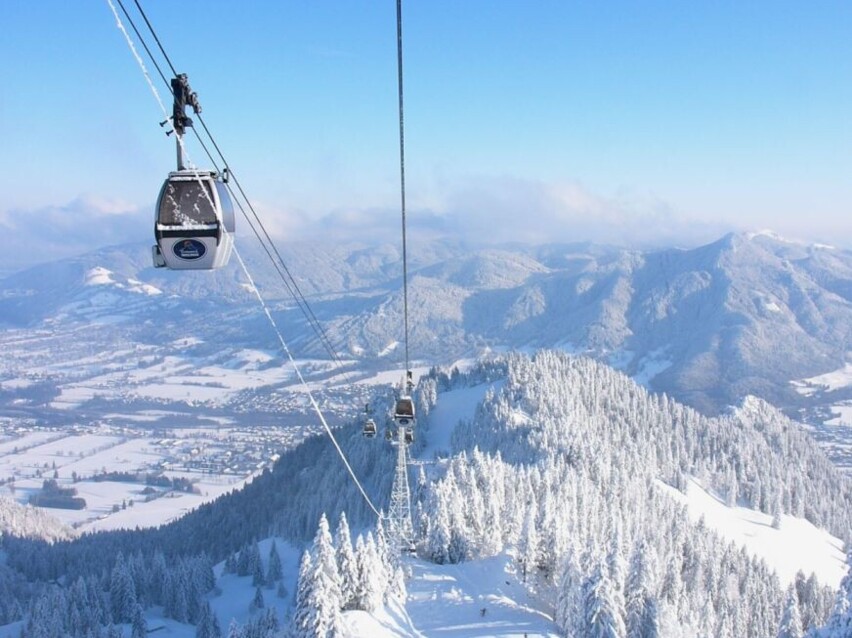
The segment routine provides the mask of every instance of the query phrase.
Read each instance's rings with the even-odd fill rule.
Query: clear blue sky
[[[694,241],[737,228],[772,228],[788,236],[852,245],[852,2],[586,2],[518,0],[404,0],[407,162],[410,211],[416,228],[495,240],[589,239],[621,242]],[[204,108],[204,116],[263,217],[275,231],[300,236],[331,228],[343,235],[369,235],[378,227],[397,231],[398,180],[395,1],[185,1],[145,0],[143,4],[179,71],[187,72]],[[87,220],[106,213],[148,211],[174,158],[174,149],[157,124],[162,115],[104,0],[9,1],[4,3],[0,44],[0,141],[0,223],[17,224],[48,208]],[[193,160],[203,165],[201,150],[192,149]]]

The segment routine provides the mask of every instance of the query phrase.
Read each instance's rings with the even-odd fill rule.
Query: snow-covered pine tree
[[[312,559],[310,553],[306,549],[301,558],[297,583],[295,606],[292,619],[292,631],[294,638],[303,638],[309,636],[310,629],[313,625],[313,619],[314,611],[312,607],[313,591],[312,571]]]
[[[258,543],[252,544],[251,554],[249,559],[252,578],[252,585],[257,587],[265,584],[265,576],[259,550]]]
[[[449,506],[447,500],[439,495],[427,501],[433,509],[427,512],[428,528],[425,544],[426,555],[434,562],[438,564],[444,564],[450,562],[449,548],[451,537],[449,511]]]
[[[358,571],[349,528],[345,513],[341,513],[335,537],[336,553],[336,560],[340,576],[341,606],[343,610],[356,609],[356,593],[358,577]]]
[[[166,614],[170,617],[180,622],[187,622],[189,605],[188,600],[188,585],[184,573],[179,569],[169,571],[170,576],[167,580],[170,585],[166,608]]]
[[[236,569],[235,573],[239,576],[244,577],[252,574],[251,553],[250,545],[246,542],[240,549],[236,562]]]
[[[224,563],[223,569],[223,573],[228,574],[232,573],[236,573],[237,567],[237,559],[234,553],[229,553]]]
[[[265,608],[265,604],[262,590],[260,586],[256,586],[255,593],[253,599],[250,605],[250,610],[257,610]]]
[[[402,564],[400,562],[395,566],[388,566],[389,578],[388,584],[385,593],[385,600],[395,599],[401,602],[405,601],[407,594],[407,588],[405,580],[405,573]]]
[[[655,577],[650,545],[645,542],[636,543],[630,561],[625,588],[625,598],[627,638],[647,638],[646,632],[651,631],[649,625],[656,616],[656,603],[653,596]],[[649,606],[653,606],[655,611],[649,612]]]
[[[784,604],[784,608],[777,635],[777,638],[802,638],[804,634],[799,607],[797,594],[794,586],[792,584],[787,591]]]
[[[625,598],[624,594],[627,576],[627,565],[623,555],[620,526],[616,525],[616,530],[611,539],[609,550],[607,556],[607,569],[608,575],[612,583],[612,589],[615,604],[623,619],[625,613]]]
[[[335,638],[343,635],[344,626],[341,611],[341,598],[339,576],[332,539],[326,517],[322,514],[313,543],[311,560],[302,559],[306,574],[300,567],[299,589],[297,596],[297,608],[294,617],[294,633],[297,638]]]
[[[528,504],[518,549],[518,561],[522,574],[523,582],[527,581],[528,577],[533,571],[538,563],[539,545],[539,538],[536,526],[536,499],[532,497]]]
[[[842,580],[836,596],[834,607],[829,618],[824,630],[822,630],[821,638],[849,638],[852,634],[852,551],[847,556],[847,562],[849,570]]]
[[[573,546],[569,551],[563,566],[557,593],[556,621],[565,633],[566,638],[583,638],[584,633],[583,614],[584,608],[583,604],[582,591],[583,576],[577,556],[576,550]]]
[[[275,540],[273,538],[268,558],[268,564],[266,576],[266,582],[270,587],[283,578],[283,569],[282,564]]]
[[[210,606],[209,601],[205,601],[201,608],[198,622],[196,628],[195,638],[213,638],[211,635],[211,617],[213,614]]]
[[[147,624],[143,614],[142,607],[138,604],[136,604],[133,611],[132,616],[131,638],[147,638]]]
[[[388,543],[388,537],[384,525],[385,515],[382,511],[376,522],[376,529],[374,537],[375,548],[377,552],[380,562],[383,566],[394,563],[398,560],[398,556],[395,552],[391,552]]]
[[[623,618],[623,610],[618,609],[613,585],[608,576],[606,568],[599,564],[595,568],[590,577],[583,584],[584,617],[584,628],[583,635],[588,638],[625,638],[626,631]]]
[[[637,635],[642,638],[664,638],[664,633],[661,622],[658,605],[656,598],[649,596],[645,606],[640,628]],[[725,632],[721,632],[723,636]]]
[[[132,621],[135,608],[137,603],[133,581],[123,554],[119,553],[112,571],[110,579],[110,596],[113,622],[128,623]]]
[[[373,539],[372,534],[368,532],[367,541],[360,535],[356,538],[355,555],[357,569],[356,608],[362,610],[371,612],[377,609],[382,603],[384,587],[382,580],[383,567],[380,563]]]
[[[232,619],[228,631],[227,638],[245,638],[245,633],[242,628],[236,620],[237,619]]]

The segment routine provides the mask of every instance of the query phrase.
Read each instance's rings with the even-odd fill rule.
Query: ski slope
[[[463,388],[441,393],[437,403],[429,414],[429,425],[428,442],[420,455],[421,459],[428,461],[440,456],[445,456],[450,453],[452,433],[459,421],[472,419],[478,405],[484,398],[489,388],[493,387],[497,388],[497,384],[486,383],[467,388]]]
[[[510,555],[504,553],[493,557],[452,565],[437,565],[423,561],[412,561],[412,578],[408,583],[408,598],[406,609],[419,636],[457,638],[489,637],[502,638],[521,638],[525,636],[557,637],[561,634],[552,619],[530,595],[515,573]]]

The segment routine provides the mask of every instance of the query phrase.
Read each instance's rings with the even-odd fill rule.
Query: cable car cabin
[[[395,420],[389,420],[385,429],[385,439],[395,446],[399,441],[400,427]],[[414,430],[413,421],[410,421],[410,425],[402,427],[403,435],[403,443],[410,446],[414,441]]]
[[[413,400],[409,397],[401,397],[396,401],[393,418],[396,423],[400,426],[413,427],[415,419],[415,412]]]
[[[228,263],[233,247],[233,234],[235,230],[234,210],[227,189],[215,171],[203,170],[181,170],[170,173],[161,190],[156,209],[155,236],[157,243],[153,248],[154,267],[167,267],[171,269],[211,269],[223,267]]]
[[[362,433],[366,438],[375,438],[377,431],[376,423],[373,419],[369,419],[364,422]]]

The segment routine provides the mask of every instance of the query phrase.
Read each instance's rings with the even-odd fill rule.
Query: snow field
[[[459,421],[473,418],[477,406],[485,397],[487,390],[493,384],[484,384],[476,386],[441,393],[437,403],[429,415],[429,430],[428,441],[420,456],[422,460],[431,460],[438,455],[449,454],[452,432]]]
[[[846,363],[843,368],[821,375],[809,378],[803,380],[804,383],[821,387],[827,391],[833,391],[847,387],[852,386],[852,363]]]
[[[561,635],[550,616],[540,609],[541,603],[530,596],[514,571],[512,558],[507,552],[496,556],[454,565],[439,565],[417,560],[411,561],[412,577],[408,582],[408,598],[406,609],[418,634],[386,634],[390,636],[439,636],[451,638],[493,637],[498,638],[549,637],[556,638]]]
[[[56,473],[59,487],[76,489],[78,497],[85,499],[87,508],[80,510],[47,508],[42,511],[63,523],[83,531],[94,531],[155,526],[169,522],[221,495],[244,486],[258,470],[229,473],[221,466],[218,471],[185,470],[182,462],[210,454],[222,459],[229,448],[229,438],[247,439],[255,435],[250,431],[233,427],[204,427],[169,429],[169,439],[149,435],[126,435],[91,432],[38,431],[7,439],[0,443],[0,478],[15,477],[14,485],[0,485],[0,493],[7,494],[23,505],[30,496],[40,490],[45,479],[52,479]],[[145,484],[114,481],[95,481],[90,479],[104,472],[161,473],[169,478],[184,478],[192,481],[198,493],[189,493],[156,486],[153,493],[144,493]],[[72,480],[73,472],[82,478],[75,484]]]
[[[830,406],[832,413],[836,415],[835,417],[826,421],[827,425],[841,426],[848,427],[852,427],[852,403],[843,403]]]
[[[685,494],[663,483],[657,485],[677,501],[686,505],[691,519],[696,522],[703,518],[707,526],[735,544],[746,548],[749,553],[765,561],[778,575],[785,587],[794,581],[796,573],[800,570],[807,575],[814,572],[821,583],[836,588],[847,571],[842,541],[803,519],[782,514],[780,529],[772,527],[772,516],[752,509],[738,506],[730,508],[720,499],[706,490],[696,481],[691,478]]]

